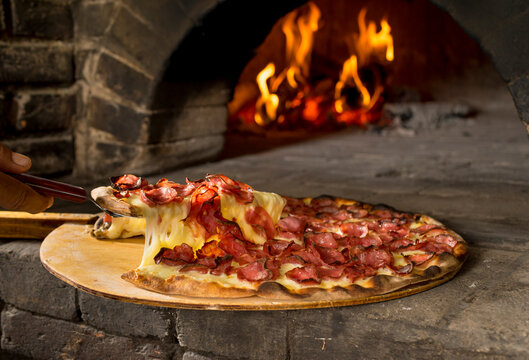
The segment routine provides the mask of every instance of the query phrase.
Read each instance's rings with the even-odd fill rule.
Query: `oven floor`
[[[458,232],[469,242],[471,250],[470,258],[461,271],[453,280],[434,289],[406,298],[381,303],[352,307],[275,313],[287,326],[287,342],[289,358],[337,358],[346,353],[353,353],[359,358],[391,358],[397,352],[400,357],[447,358],[529,357],[529,208],[529,140],[506,90],[485,92],[482,98],[471,98],[481,110],[471,120],[460,120],[448,126],[407,136],[397,133],[385,134],[353,131],[340,133],[264,152],[196,166],[151,177],[165,177],[177,181],[202,177],[207,173],[222,173],[245,182],[257,189],[298,197],[328,194],[374,203],[385,203],[401,210],[425,213],[437,218]],[[213,327],[205,329],[203,339],[223,330]],[[76,211],[73,207],[57,202],[55,210]],[[202,316],[181,311],[182,318]]]

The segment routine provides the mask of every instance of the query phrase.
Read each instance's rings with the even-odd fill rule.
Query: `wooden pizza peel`
[[[305,300],[296,298],[287,300],[271,300],[255,296],[244,298],[212,298],[166,295],[139,288],[121,278],[121,274],[137,267],[141,260],[144,244],[144,238],[140,237],[128,239],[108,240],[97,239],[91,235],[92,225],[65,224],[52,231],[41,244],[40,257],[45,268],[58,278],[79,289],[98,296],[140,304],[176,308],[222,310],[279,310],[317,308],[356,305],[384,301],[403,297],[427,290],[448,281],[455,275],[456,271],[434,281],[423,284],[418,284],[387,294],[342,300],[316,301]]]

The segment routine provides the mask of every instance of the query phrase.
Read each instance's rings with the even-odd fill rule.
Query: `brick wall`
[[[0,91],[0,118],[2,122],[0,129],[0,136],[4,143],[18,151],[28,153],[33,159],[34,171],[40,173],[58,173],[72,171],[74,162],[74,149],[72,125],[75,122],[78,88],[74,80],[74,59],[72,1],[7,0],[0,4]]]

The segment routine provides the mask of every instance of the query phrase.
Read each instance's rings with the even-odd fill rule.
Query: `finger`
[[[10,176],[0,172],[0,207],[1,207],[7,210],[18,211],[24,211],[32,213],[36,213],[44,211],[53,204],[53,197],[43,195],[37,192],[28,186],[22,183]]]
[[[16,173],[22,173],[28,170],[31,166],[31,162],[30,158],[22,154],[17,153],[10,150],[9,148],[2,144],[0,144],[0,171]]]

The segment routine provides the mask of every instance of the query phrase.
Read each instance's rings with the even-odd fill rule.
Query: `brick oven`
[[[402,56],[394,70],[394,92],[382,114],[394,121],[389,127],[350,128],[312,133],[248,132],[230,129],[228,106],[244,73],[254,76],[267,63],[263,59],[252,74],[251,63],[281,18],[307,1],[181,0],[5,0],[0,2],[0,134],[3,143],[33,158],[33,172],[85,185],[99,185],[104,177],[125,172],[175,179],[200,178],[206,173],[224,173],[260,189],[298,197],[330,194],[432,215],[460,233],[470,244],[471,256],[458,276],[444,285],[413,296],[381,303],[339,308],[267,312],[203,311],[144,306],[97,297],[69,286],[49,274],[39,263],[39,240],[0,239],[0,276],[1,344],[0,359],[98,358],[210,359],[487,358],[525,358],[529,356],[527,296],[529,292],[528,230],[529,118],[529,4],[525,1],[400,0],[396,1],[314,1],[355,22],[358,13],[343,9],[367,7],[374,20],[387,15],[395,36],[396,56]],[[97,212],[89,204],[71,205],[57,200],[52,212]],[[407,36],[398,38],[398,25]],[[416,49],[410,45],[416,40],[422,43]],[[320,69],[328,63],[318,58]],[[328,30],[333,21],[324,19]],[[406,26],[417,23],[417,30]]]
[[[34,172],[45,174],[73,174],[78,178],[98,178],[122,171],[149,173],[215,158],[222,149],[226,124],[226,104],[231,98],[234,86],[244,67],[275,22],[282,16],[303,2],[274,2],[260,8],[257,17],[255,5],[239,1],[201,1],[187,2],[168,0],[149,4],[139,1],[79,1],[75,2],[29,1],[6,1],[2,6],[1,80],[2,86],[0,113],[5,120],[1,135],[7,144],[34,157]],[[441,1],[433,2],[449,14],[487,53],[498,71],[508,85],[522,120],[527,123],[527,69],[524,31],[523,2],[507,5],[493,4],[476,12],[473,6]],[[395,11],[398,7],[381,2],[379,8]],[[445,51],[444,62],[458,57]],[[427,2],[410,2],[423,9]],[[444,26],[430,21],[432,28]],[[406,3],[405,9],[414,9]],[[447,16],[440,10],[438,16]],[[482,17],[488,18],[485,26]]]

